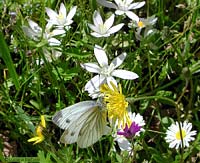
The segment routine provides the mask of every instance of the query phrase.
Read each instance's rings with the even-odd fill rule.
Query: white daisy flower
[[[178,149],[180,145],[181,148],[182,147],[181,134],[182,132],[183,143],[183,147],[189,147],[189,142],[194,140],[196,138],[192,137],[195,136],[197,132],[198,131],[191,131],[192,127],[192,123],[189,123],[185,121],[183,123],[181,122],[180,121],[181,131],[179,130],[179,126],[177,121],[176,123],[171,125],[168,129],[166,133],[167,137],[166,135],[165,139],[167,143],[168,141],[170,149],[171,148],[175,148]]]
[[[66,8],[63,3],[61,3],[59,11],[59,13],[58,13],[51,9],[46,7],[46,12],[50,19],[48,20],[48,24],[57,26],[59,30],[60,29],[66,28],[64,29],[68,30],[70,27],[70,26],[73,22],[72,18],[73,18],[76,12],[77,6],[73,6],[70,10],[67,16],[67,13]]]
[[[111,16],[104,22],[106,23],[104,23],[100,14],[98,11],[95,11],[93,15],[93,19],[94,25],[89,23],[88,22],[88,26],[95,32],[90,33],[95,37],[108,37],[112,34],[118,31],[122,28],[124,24],[123,23],[116,25],[112,27],[112,26],[114,22],[114,17],[115,17],[113,13]]]
[[[98,93],[95,91],[98,91],[101,84],[106,83],[107,83],[109,86],[111,82],[115,84],[117,87],[117,82],[114,78],[114,77],[118,77],[124,79],[133,80],[139,77],[138,76],[136,73],[130,71],[119,69],[115,69],[121,65],[126,57],[127,53],[123,53],[112,60],[112,61],[109,66],[108,63],[108,59],[106,54],[102,47],[95,45],[94,50],[94,54],[98,62],[98,64],[94,63],[87,63],[81,64],[81,67],[92,73],[96,73],[99,75],[95,75],[90,81],[89,80],[85,86],[85,91]],[[92,97],[95,98],[95,97],[96,96]]]
[[[97,0],[97,2],[101,5],[109,8],[113,8],[116,9],[115,14],[119,15],[123,15],[124,14],[128,16],[129,18],[133,20],[138,19],[138,16],[134,13],[131,11],[129,10],[137,9],[143,7],[145,5],[145,1],[133,3],[132,4],[133,0],[114,0],[115,2],[116,3],[109,2],[111,1],[101,0]]]

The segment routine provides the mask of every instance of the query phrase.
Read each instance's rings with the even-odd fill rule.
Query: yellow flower
[[[36,131],[36,136],[30,139],[28,139],[28,142],[34,142],[34,144],[40,143],[44,140],[44,136],[42,132],[43,132],[44,128],[46,128],[46,124],[44,115],[41,115],[41,121],[39,125],[37,126]]]
[[[122,89],[120,84],[119,83],[118,89],[111,81],[111,84],[112,88],[111,88],[106,84],[102,84],[100,88],[100,92],[104,94],[104,100],[107,104],[108,113],[108,117],[114,120],[114,121],[118,120],[118,128],[120,124],[121,125],[123,125],[120,127],[125,127],[126,122],[129,126],[131,123],[131,121],[128,115],[127,106],[128,108],[128,103],[125,98],[125,97],[122,93]]]

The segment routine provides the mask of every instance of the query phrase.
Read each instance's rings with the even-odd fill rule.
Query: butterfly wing
[[[88,117],[85,122],[82,128],[81,128],[77,142],[78,146],[81,148],[85,148],[90,146],[95,143],[104,135],[108,134],[111,130],[107,125],[107,123],[106,118],[107,114],[105,110],[102,110],[102,108],[97,106],[98,107],[94,107],[93,110]]]
[[[66,129],[65,130],[80,118],[81,115],[89,110],[93,107],[96,106],[96,102],[94,101],[82,101],[84,102],[80,102],[73,105],[65,108],[60,111],[56,112],[52,119],[53,123],[54,123],[59,127],[62,129]]]
[[[80,131],[84,123],[84,121],[77,123],[80,125],[76,125],[78,124],[74,121],[69,127],[65,130],[60,139],[60,142],[67,144],[71,144],[77,142],[77,141],[79,134]]]
[[[61,137],[60,141],[63,143],[67,144],[71,144],[72,143],[77,142],[79,135],[80,137],[80,132],[82,128],[85,124],[85,123],[89,117],[91,120],[92,116],[91,118],[93,111],[94,113],[94,108],[98,106],[88,106],[88,110],[86,110],[86,111],[79,114],[80,116],[77,118],[72,120],[71,124],[67,127],[65,131]]]
[[[106,115],[107,115],[106,111],[99,107],[96,101],[83,101],[68,107],[58,112],[53,116],[52,121],[61,128],[65,130],[60,140],[63,143],[67,144],[71,144],[77,142],[78,146],[82,148],[85,148],[93,144],[98,141],[101,137],[101,136],[109,133],[111,129],[107,126]]]
[[[77,141],[79,134],[80,131],[84,123],[86,118],[87,118],[85,114],[89,115],[91,108],[95,107],[97,105],[96,102],[97,101],[83,101],[68,107],[67,107],[56,113],[55,114],[52,119],[53,123],[55,123],[60,128],[65,130],[60,139],[61,142],[67,144],[71,144],[77,142]]]

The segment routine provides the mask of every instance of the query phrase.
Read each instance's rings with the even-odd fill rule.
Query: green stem
[[[169,104],[172,104],[174,106],[178,105],[171,99],[166,97],[156,96],[144,96],[142,97],[129,97],[125,99],[130,103],[133,103],[140,100],[145,100],[150,99],[157,100],[155,99],[163,100],[169,102]]]
[[[181,158],[180,162],[183,163],[184,159],[183,161],[184,147],[183,138],[181,125],[180,124],[181,120],[180,119],[180,113],[181,115],[178,103],[180,102],[185,93],[188,86],[188,81],[186,81],[186,83],[181,94],[176,102],[177,105],[176,106],[177,116],[178,120],[178,124],[180,133],[181,141]]]
[[[6,162],[30,162],[34,163],[35,162],[39,162],[39,158],[37,157],[7,157],[5,158]]]
[[[152,76],[151,69],[151,62],[150,57],[148,52],[148,66],[149,74],[150,80],[149,78],[150,82],[150,89],[153,90],[152,78],[150,77]]]
[[[180,80],[181,80],[181,79],[180,75],[179,77],[166,84],[165,85],[155,89],[152,91],[148,93],[144,94],[145,96],[153,94],[160,90],[163,90],[168,87],[176,83]]]

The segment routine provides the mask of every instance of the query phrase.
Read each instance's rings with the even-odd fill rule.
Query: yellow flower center
[[[111,88],[106,84],[102,84],[100,88],[100,92],[103,93],[104,93],[104,100],[107,104],[108,113],[108,117],[114,120],[114,121],[118,120],[118,126],[121,127],[120,124],[121,124],[124,128],[126,123],[130,125],[131,123],[131,121],[128,115],[127,109],[128,105],[128,103],[125,99],[125,97],[122,93],[122,89],[120,83],[119,86],[119,91],[118,89],[111,81],[111,84],[112,88]]]
[[[61,13],[60,12],[57,18],[60,20],[63,20],[64,19],[64,15]]]
[[[177,140],[181,140],[181,136],[182,133],[182,138],[185,138],[186,134],[186,131],[185,130],[181,130],[181,134],[180,135],[180,131],[179,130],[176,134],[176,138]]]
[[[138,22],[138,27],[142,28],[143,26],[144,28],[144,23],[141,21]]]
[[[104,24],[100,24],[99,26],[100,32],[101,34],[105,34],[107,32],[107,28]]]

